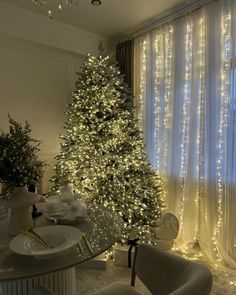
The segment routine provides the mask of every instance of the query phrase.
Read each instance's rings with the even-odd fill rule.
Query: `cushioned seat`
[[[136,274],[142,281],[153,295],[209,295],[212,284],[212,276],[208,268],[203,265],[163,251],[158,250],[155,246],[147,245],[140,245],[135,253],[134,263],[131,284],[134,287]],[[97,295],[118,295],[140,294],[137,290],[135,294],[133,287],[128,288],[125,283],[118,283],[116,282],[101,290],[95,293]]]

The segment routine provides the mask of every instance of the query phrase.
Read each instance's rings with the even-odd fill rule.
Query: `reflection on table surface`
[[[88,217],[80,219],[76,225],[73,225],[81,230],[85,234],[88,241],[91,246],[93,253],[84,239],[79,240],[82,247],[82,252],[78,245],[62,252],[59,256],[52,258],[40,260],[34,257],[21,255],[13,253],[8,247],[9,239],[7,232],[7,222],[1,226],[1,239],[5,241],[7,245],[4,249],[0,249],[0,281],[13,280],[25,278],[55,271],[75,266],[98,255],[111,247],[115,243],[118,241],[121,236],[123,229],[123,224],[121,218],[114,212],[110,212],[98,206],[92,205],[87,208]],[[38,217],[36,221],[36,227],[52,224],[54,223],[49,222],[45,217]]]

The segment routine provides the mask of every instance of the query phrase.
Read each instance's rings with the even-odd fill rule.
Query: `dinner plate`
[[[58,255],[63,251],[70,248],[78,243],[82,236],[82,232],[77,228],[71,226],[57,225],[52,225],[50,226],[46,226],[35,228],[34,231],[44,239],[52,248],[47,249],[34,239],[30,237],[23,234],[20,234],[13,238],[10,243],[10,249],[14,252],[18,254],[24,255],[33,256],[40,259],[51,258]]]

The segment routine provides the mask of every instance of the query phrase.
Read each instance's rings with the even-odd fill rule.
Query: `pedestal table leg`
[[[0,295],[33,295],[33,288],[38,285],[44,286],[48,288],[57,295],[76,295],[76,274],[75,267],[63,270],[43,275],[33,277],[26,279],[4,282],[0,283]]]

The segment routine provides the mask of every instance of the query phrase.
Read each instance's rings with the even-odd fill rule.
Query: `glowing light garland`
[[[146,63],[147,65],[147,41],[145,38],[140,45],[140,56],[141,60],[140,77],[140,81],[139,100],[139,108],[138,119],[141,125],[142,130],[144,130],[144,121],[146,118],[146,114],[144,114],[145,109],[146,109],[145,105],[146,99],[146,82],[147,68]]]
[[[234,269],[231,271],[222,265],[222,259],[219,252],[218,243],[219,236],[223,221],[224,197],[224,174],[225,168],[224,153],[226,129],[228,125],[229,114],[228,112],[230,93],[230,45],[231,23],[231,15],[229,7],[225,6],[222,17],[222,44],[224,44],[222,59],[222,71],[220,95],[221,98],[220,117],[218,128],[218,140],[216,166],[217,174],[217,189],[218,193],[217,210],[217,221],[213,231],[213,237],[212,237],[214,252],[216,254],[218,262],[210,261],[206,258],[208,266],[215,272],[223,276],[229,285],[229,290],[233,290],[231,294],[235,293],[236,282]],[[204,13],[199,20],[199,54],[198,54],[200,70],[200,88],[198,110],[199,126],[196,141],[197,151],[199,163],[196,167],[196,175],[198,175],[198,190],[195,201],[198,208],[199,225],[202,221],[199,218],[205,217],[204,206],[200,203],[202,199],[206,198],[206,177],[205,156],[207,151],[205,149],[206,123],[206,74],[205,70],[206,64],[206,21]],[[161,33],[161,29],[158,29],[154,40],[153,49],[155,53],[154,92],[155,97],[154,104],[154,123],[155,127],[154,134],[154,140],[156,155],[155,163],[157,168],[162,169],[165,160],[165,151],[166,147],[163,148],[163,144],[165,145],[169,142],[162,137],[162,144],[160,144],[160,128],[162,128],[161,113],[163,110],[160,109],[162,91],[161,87],[165,87],[165,92],[168,88],[168,79],[166,75],[163,79],[162,73],[164,56],[161,54],[163,37]],[[183,218],[185,198],[184,191],[184,179],[186,172],[186,164],[188,140],[189,114],[190,101],[189,101],[191,89],[187,88],[185,83],[182,126],[183,134],[181,141],[181,157],[180,174],[182,178],[179,184],[180,190],[178,206],[180,219],[181,228],[183,228]],[[190,19],[187,25],[186,40],[186,57],[185,80],[191,82],[192,60],[192,33],[193,27]],[[184,257],[189,259],[200,260],[204,253],[201,252],[193,254],[188,246],[179,250]],[[169,60],[165,59],[166,64],[166,68],[170,68],[172,58],[169,54]],[[170,115],[170,111],[167,106],[169,102],[167,101],[165,114]],[[144,67],[146,76],[146,62],[149,57],[145,56],[145,63]],[[168,125],[168,118],[167,116],[164,125]],[[168,42],[169,47],[174,43]],[[165,82],[161,84],[160,78]],[[173,51],[168,48],[170,54]],[[144,103],[146,98],[142,98]],[[171,85],[169,93],[171,93]],[[171,39],[170,33],[169,40]],[[166,72],[171,73],[171,71]]]
[[[201,199],[205,198],[206,194],[205,170],[204,164],[205,164],[204,158],[205,152],[204,144],[205,142],[205,105],[206,101],[205,68],[205,44],[206,40],[205,27],[205,19],[203,16],[200,18],[200,22],[199,26],[200,28],[199,32],[200,34],[199,38],[200,42],[199,48],[200,68],[200,104],[198,108],[198,114],[200,119],[197,144],[198,148],[198,153],[199,165],[197,165],[198,185],[197,201],[198,213],[198,223],[200,227],[201,222],[200,217],[205,216],[205,212],[201,213],[202,209],[201,208]],[[200,233],[198,229],[198,235],[197,239],[199,240],[199,235]]]
[[[187,166],[188,149],[189,139],[189,133],[190,111],[191,85],[192,69],[192,28],[193,24],[191,19],[188,19],[186,28],[185,51],[185,75],[184,94],[182,110],[182,119],[181,126],[182,124],[181,142],[180,146],[181,150],[180,159],[180,166],[178,186],[178,207],[180,228],[180,232],[183,231],[183,218],[185,198],[185,178]]]
[[[154,139],[155,161],[155,166],[157,170],[161,172],[163,179],[163,193],[162,195],[163,199],[166,199],[167,187],[167,168],[168,138],[168,134],[170,111],[170,98],[172,90],[172,58],[173,36],[173,26],[167,26],[162,29],[155,32],[154,46],[153,47],[155,60],[154,81]]]
[[[231,21],[231,12],[228,6],[225,6],[225,11],[222,17],[222,29],[223,37],[222,70],[221,82],[220,97],[220,117],[218,129],[218,141],[217,150],[216,165],[218,198],[217,207],[217,222],[214,229],[212,241],[214,246],[213,250],[215,251],[218,261],[222,261],[222,258],[219,252],[218,244],[218,240],[222,224],[223,214],[223,207],[225,190],[224,189],[224,183],[225,163],[224,159],[225,141],[227,131],[229,111],[230,95],[230,73],[229,75],[230,67],[230,43]]]
[[[163,49],[161,45],[162,45],[163,39],[162,31],[160,30],[156,32],[154,43],[154,46],[155,65],[154,76],[154,140],[155,160],[155,164],[157,171],[161,171],[162,169],[160,161],[161,161],[161,139],[160,141],[161,133],[161,116],[160,112],[162,108],[161,107],[161,87],[163,83],[162,81],[162,77],[161,72],[163,71],[163,67],[162,62],[164,57],[163,56]]]
[[[217,262],[211,260],[206,256],[204,252],[198,249],[188,249],[190,248],[185,246],[180,248],[176,247],[172,248],[173,253],[179,255],[181,255],[183,258],[199,262],[204,264],[209,267],[211,271],[213,274],[213,276],[221,280],[220,282],[221,284],[225,284],[227,286],[222,287],[226,293],[224,294],[235,294],[236,288],[236,278],[235,269],[233,268],[229,268],[229,267]]]
[[[162,143],[163,148],[162,163],[164,180],[163,181],[163,198],[166,199],[167,189],[167,174],[168,152],[168,139],[169,131],[170,109],[170,103],[172,91],[172,76],[173,43],[173,27],[169,25],[166,29],[164,41],[165,47],[165,83],[164,106],[164,113],[163,126],[164,124]]]

